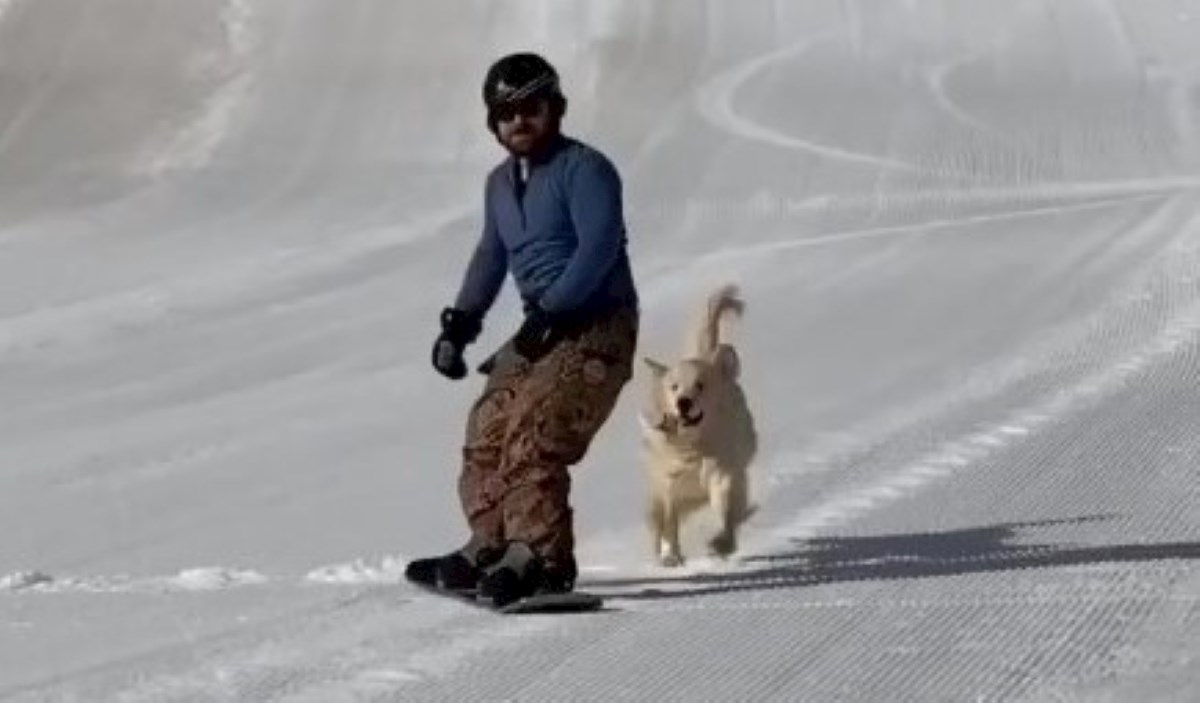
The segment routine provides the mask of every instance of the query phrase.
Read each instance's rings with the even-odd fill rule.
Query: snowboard
[[[532,596],[498,607],[491,600],[477,597],[474,592],[441,588],[434,584],[409,579],[410,583],[426,592],[451,599],[491,612],[503,614],[575,613],[597,611],[603,606],[603,599],[597,595],[580,591]]]

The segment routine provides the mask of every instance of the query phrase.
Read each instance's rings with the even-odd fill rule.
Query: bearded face
[[[518,157],[526,157],[537,153],[557,134],[559,127],[559,117],[555,114],[547,98],[534,98],[498,105],[492,112],[498,140],[509,152]]]

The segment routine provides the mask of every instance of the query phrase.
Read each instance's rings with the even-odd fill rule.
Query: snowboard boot
[[[552,562],[540,558],[523,542],[511,542],[501,559],[485,569],[479,583],[478,593],[480,597],[491,600],[496,607],[503,607],[519,600],[533,596],[571,592],[578,572],[573,558]]]
[[[476,592],[485,568],[498,561],[503,554],[502,548],[482,546],[470,542],[460,549],[441,556],[421,558],[413,560],[406,566],[405,575],[408,580],[432,587],[466,593]]]
[[[577,566],[573,557],[567,557],[566,559],[549,562],[544,562],[541,580],[533,594],[536,595],[571,592],[574,588],[577,575]]]

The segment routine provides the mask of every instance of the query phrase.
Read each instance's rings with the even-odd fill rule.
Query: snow
[[[854,3],[825,0],[660,3],[523,0],[506,4],[209,0],[187,3],[0,0],[0,701],[181,701],[533,700],[1192,701],[1200,698],[1200,146],[1200,58],[1196,0]],[[454,487],[463,419],[482,379],[450,384],[427,366],[438,310],[452,298],[479,227],[482,176],[502,154],[484,129],[477,88],[487,64],[503,52],[530,46],[558,63],[570,102],[567,130],[606,150],[623,172],[634,267],[644,301],[641,353],[674,355],[694,309],[714,285],[739,282],[749,305],[738,343],[764,446],[753,472],[756,512],[730,562],[694,556],[680,570],[656,567],[643,525],[637,410],[646,382],[641,367],[573,481],[582,586],[607,597],[608,611],[575,617],[495,617],[403,586],[403,564],[465,539]],[[477,362],[511,331],[520,311],[508,288],[469,359]],[[697,555],[712,524],[704,516],[688,528],[684,551]]]
[[[0,578],[0,590],[13,591],[35,587],[52,582],[53,579],[48,575],[37,572],[16,572]]]

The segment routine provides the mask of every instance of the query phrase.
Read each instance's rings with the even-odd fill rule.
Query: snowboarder
[[[577,577],[568,468],[581,460],[631,377],[641,311],[627,251],[620,176],[610,160],[598,150],[560,131],[567,104],[555,68],[537,53],[515,53],[499,59],[487,70],[482,89],[489,129],[509,154],[486,178],[483,228],[453,306],[441,311],[441,330],[432,349],[432,365],[447,378],[462,379],[468,374],[463,350],[476,339],[507,274],[511,273],[524,306],[524,320],[512,338],[479,369],[489,376],[467,419],[458,493],[471,536],[465,546],[446,555],[413,560],[406,569],[409,580],[477,594],[501,606],[535,594],[571,592]]]

